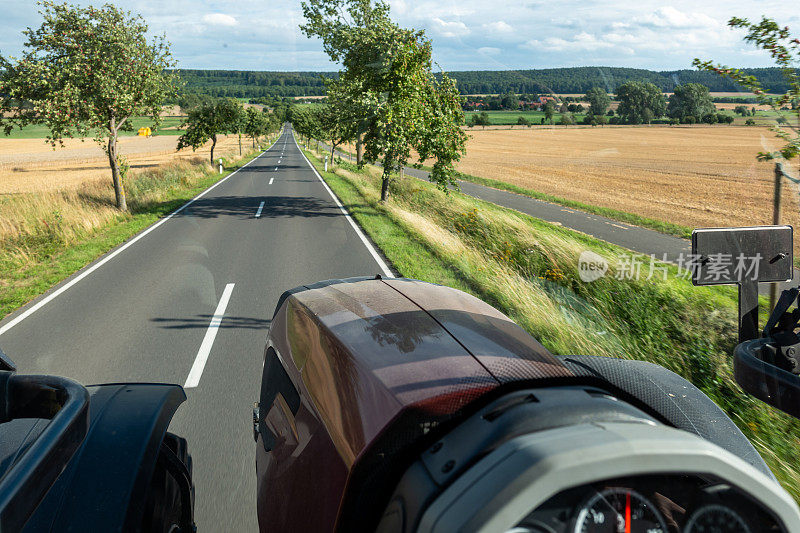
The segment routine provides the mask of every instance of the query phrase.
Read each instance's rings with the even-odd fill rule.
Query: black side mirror
[[[15,365],[7,355],[0,349],[0,371],[8,371],[12,372],[16,371]]]
[[[788,311],[797,300],[800,290],[793,288],[783,292],[762,333],[758,327],[758,309],[759,283],[792,281],[793,275],[793,230],[791,226],[760,226],[745,228],[716,228],[695,230],[692,235],[693,284],[701,285],[737,284],[739,288],[739,343],[734,351],[734,378],[747,393],[796,418],[800,417],[800,337],[794,331],[800,321],[800,310]]]
[[[764,402],[800,420],[800,376],[794,374],[767,360],[772,349],[769,338],[759,338],[741,343],[734,349],[734,377],[736,381],[746,392]]]

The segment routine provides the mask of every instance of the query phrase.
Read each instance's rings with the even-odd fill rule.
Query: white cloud
[[[479,53],[491,56],[493,56],[501,54],[502,50],[500,48],[492,47],[481,47],[477,49]]]
[[[504,21],[494,21],[496,22],[487,23],[482,25],[483,30],[492,34],[506,35],[514,33],[514,28],[510,25]]]
[[[691,13],[683,12],[671,6],[665,6],[657,9],[652,13],[642,16],[636,17],[632,20],[638,24],[660,28],[682,29],[715,27],[721,24],[712,18],[701,13]]]
[[[202,21],[207,24],[212,25],[230,27],[236,26],[238,23],[235,17],[226,14],[220,13],[215,13],[211,14],[207,14],[203,16]]]
[[[457,21],[445,21],[439,18],[433,18],[435,32],[443,37],[449,38],[462,37],[470,33],[469,28],[463,22]]]
[[[595,35],[584,32],[575,35],[570,39],[565,39],[557,37],[549,37],[542,40],[529,40],[522,47],[539,50],[561,52],[570,51],[592,51],[604,48],[609,48],[614,46],[612,43],[598,39]]]

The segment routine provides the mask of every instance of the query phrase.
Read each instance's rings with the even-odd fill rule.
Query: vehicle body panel
[[[174,385],[150,384],[111,384],[86,387],[90,397],[90,424],[88,433],[82,444],[29,520],[23,531],[126,531],[139,529],[150,482],[161,444],[175,410],[186,398],[181,387]]]
[[[341,516],[351,504],[344,497],[345,493],[361,501],[382,497],[379,480],[403,469],[405,448],[419,445],[430,430],[447,422],[473,401],[511,381],[569,378],[573,374],[527,333],[488,304],[454,289],[411,280],[379,279],[335,280],[292,290],[282,297],[271,326],[260,406],[261,426],[280,434],[270,452],[260,431],[257,460],[259,522],[262,530],[281,531],[297,526],[297,515],[309,512],[305,497],[286,498],[284,493],[312,483],[329,487],[324,502],[315,501],[314,512],[326,517],[320,529],[350,529],[354,526]],[[292,386],[263,394],[277,363],[284,369]]]

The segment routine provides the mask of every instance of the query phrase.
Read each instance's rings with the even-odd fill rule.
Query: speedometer
[[[591,497],[582,508],[577,517],[573,533],[666,533],[667,529],[663,518],[654,505],[638,492],[625,488],[607,488]]]
[[[735,512],[731,509],[725,506],[712,504],[702,507],[693,514],[688,523],[686,529],[686,533],[750,533],[750,530],[744,520]]]

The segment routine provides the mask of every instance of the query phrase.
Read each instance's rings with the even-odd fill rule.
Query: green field
[[[0,131],[0,141],[4,138],[19,139],[30,139],[43,138],[47,137],[49,131],[44,125],[29,125],[22,129],[14,128],[9,136],[6,136]],[[185,119],[184,117],[165,117],[162,121],[160,128],[154,135],[179,135],[183,132],[177,128],[182,124]],[[142,127],[152,127],[152,119],[145,117],[136,117],[130,120],[133,130],[131,131],[124,131],[120,132],[120,136],[133,136],[137,135],[138,129]]]
[[[516,125],[519,117],[524,117],[530,121],[533,125],[539,125],[545,116],[544,112],[538,111],[486,111],[490,119],[491,125]],[[584,119],[586,113],[575,113],[573,116],[578,124]],[[472,115],[476,115],[480,113],[476,111],[465,112],[465,118],[468,123]],[[561,113],[555,113],[553,117],[553,123],[558,124],[561,118]]]

